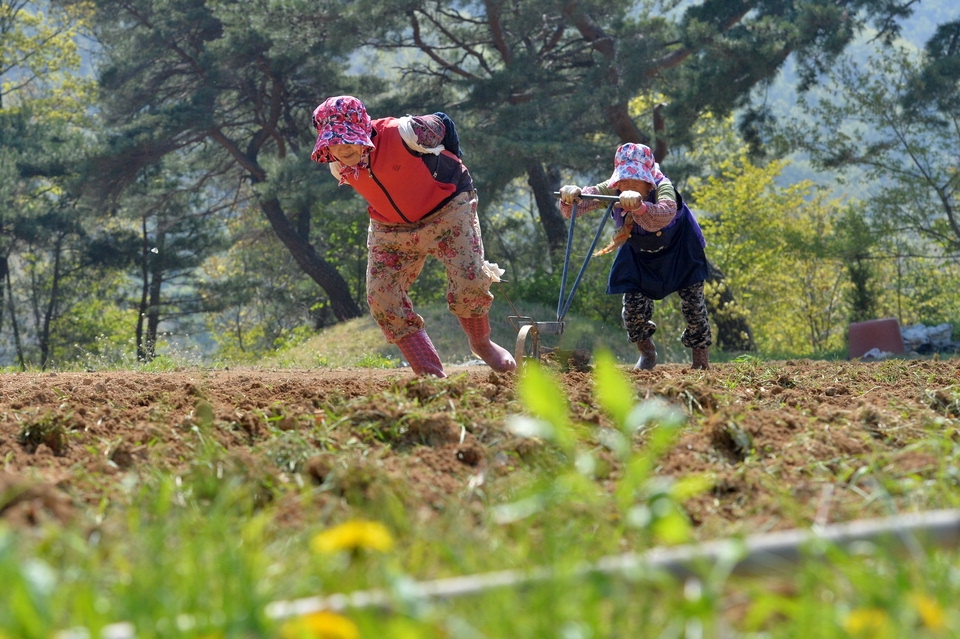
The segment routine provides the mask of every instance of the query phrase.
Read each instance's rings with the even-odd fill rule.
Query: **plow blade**
[[[568,350],[544,346],[541,342],[541,335],[554,335],[559,336],[563,334],[564,326],[564,321],[556,321],[536,322],[531,317],[511,316],[509,319],[517,331],[515,358],[519,365],[531,360],[542,361],[549,361],[559,366],[561,370],[574,370],[583,371],[588,370],[591,354],[587,351],[581,349]]]

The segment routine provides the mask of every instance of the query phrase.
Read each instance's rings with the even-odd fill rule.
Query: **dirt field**
[[[299,479],[319,485],[337,480],[341,497],[353,489],[372,494],[371,482],[403,481],[423,508],[441,508],[443,501],[463,495],[477,477],[510,473],[538,443],[513,437],[502,426],[503,415],[524,411],[516,396],[516,377],[496,375],[483,366],[448,367],[449,380],[417,380],[408,369],[196,370],[156,373],[124,372],[3,374],[0,384],[0,518],[13,526],[31,527],[48,523],[84,521],[131,475],[159,468],[175,471],[187,466],[213,438],[245,473],[277,487]],[[956,441],[960,398],[960,359],[869,362],[753,362],[718,364],[703,372],[673,363],[642,372],[625,369],[640,398],[662,396],[688,413],[689,424],[658,470],[667,476],[704,471],[714,477],[713,489],[685,504],[701,538],[741,531],[760,532],[816,521],[823,523],[945,506],[926,503],[909,486],[928,480],[957,481],[944,465],[956,464],[928,443],[944,434]],[[590,372],[558,372],[573,416],[595,430],[612,425],[595,403]],[[376,471],[358,473],[360,459],[376,460]],[[286,512],[292,524],[299,518],[292,498]],[[612,483],[619,471],[614,467],[597,481]]]

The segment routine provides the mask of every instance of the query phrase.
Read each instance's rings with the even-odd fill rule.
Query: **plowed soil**
[[[532,450],[547,444],[514,436],[503,426],[505,416],[526,411],[517,397],[517,376],[496,374],[482,366],[450,366],[448,380],[418,379],[408,369],[180,370],[171,372],[7,373],[0,380],[0,520],[20,528],[86,521],[133,476],[158,471],[179,472],[215,444],[221,457],[281,496],[284,484],[339,482],[336,492],[341,498],[357,491],[375,500],[377,482],[403,482],[409,498],[428,511],[467,494],[480,478],[490,481],[521,468]],[[651,371],[622,370],[633,385],[637,400],[660,397],[682,409],[689,418],[679,439],[663,458],[658,473],[676,477],[693,472],[709,474],[713,488],[684,505],[701,538],[744,531],[754,532],[941,507],[924,501],[934,491],[909,489],[923,482],[957,482],[952,461],[935,442],[956,441],[960,410],[960,359],[870,362],[785,361],[721,363],[701,372],[679,364],[664,364]],[[597,432],[614,425],[595,400],[593,378],[588,365],[581,370],[555,370],[574,420]],[[282,509],[291,524],[299,521],[296,500]],[[619,471],[614,463],[597,481],[613,484]],[[377,460],[366,474],[357,472],[364,460]]]

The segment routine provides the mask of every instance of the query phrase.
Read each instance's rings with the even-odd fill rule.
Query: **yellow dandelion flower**
[[[852,611],[850,613],[844,621],[843,626],[848,633],[854,636],[865,636],[874,637],[883,636],[889,625],[889,616],[885,610],[878,608],[860,608]]]
[[[946,623],[945,614],[943,609],[937,601],[926,595],[918,593],[914,593],[909,598],[910,602],[917,611],[923,625],[932,630],[940,630],[944,628]]]
[[[360,639],[360,632],[355,623],[346,617],[332,612],[321,611],[295,618],[283,623],[280,628],[280,639]]]
[[[386,552],[392,549],[394,541],[386,527],[379,522],[359,520],[351,520],[320,533],[313,537],[310,543],[311,548],[315,553],[326,554],[363,549]]]

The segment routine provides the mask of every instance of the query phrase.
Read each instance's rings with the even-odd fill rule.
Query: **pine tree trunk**
[[[559,211],[557,196],[553,194],[561,187],[559,173],[554,169],[545,169],[540,162],[530,162],[527,168],[528,183],[533,191],[542,226],[546,235],[547,243],[551,255],[558,254],[562,256],[565,249],[567,238],[567,225]]]
[[[329,298],[332,312],[338,321],[345,321],[363,316],[363,312],[353,297],[346,281],[336,269],[319,255],[309,241],[301,236],[284,213],[278,199],[273,198],[260,201],[261,209],[269,221],[274,231],[304,272],[322,288]]]

